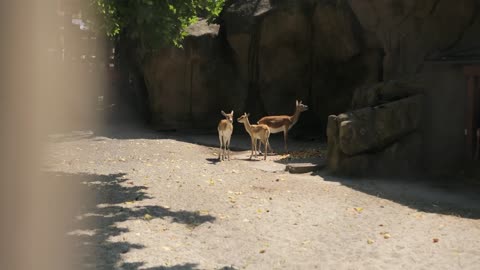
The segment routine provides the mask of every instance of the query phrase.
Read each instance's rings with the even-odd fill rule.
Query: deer
[[[260,119],[257,123],[267,125],[270,129],[271,134],[283,132],[284,134],[284,140],[285,150],[288,154],[287,139],[289,130],[296,124],[298,120],[301,113],[308,110],[308,106],[303,104],[302,105],[302,101],[296,100],[296,106],[295,113],[291,116],[286,115],[270,116],[266,116]],[[270,146],[270,151],[273,152]]]
[[[227,154],[227,157],[229,161],[230,159],[230,144],[231,136],[233,132],[233,117],[234,111],[232,110],[230,114],[225,113],[222,109],[221,114],[226,118],[221,120],[220,121],[217,128],[219,137],[220,144],[220,148],[219,159],[221,161],[225,160],[225,154]]]
[[[269,141],[270,131],[269,126],[261,124],[255,125],[251,125],[248,118],[249,114],[245,113],[236,120],[240,123],[243,123],[245,128],[251,139],[251,153],[250,160],[254,154],[257,158],[257,140],[258,140],[265,145],[264,160],[268,159],[267,158],[267,149],[269,145]]]

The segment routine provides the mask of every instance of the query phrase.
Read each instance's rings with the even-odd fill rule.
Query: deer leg
[[[258,143],[257,150],[260,154],[261,146],[261,142],[262,144],[261,140],[258,140]]]
[[[220,144],[219,151],[219,161],[223,160],[222,159],[222,153],[223,149],[222,144],[222,136],[223,135],[219,134],[219,140]]]
[[[265,147],[264,160],[265,160],[267,159],[268,151],[267,151],[269,143],[268,138],[267,138],[264,143],[265,143]]]
[[[225,162],[226,158],[226,151],[227,153],[226,148],[226,139],[227,138],[223,137],[223,149],[224,147],[223,154],[223,159]]]
[[[284,140],[285,150],[287,154],[288,152],[287,142],[288,134],[288,127],[285,127],[284,130]]]
[[[257,139],[258,143],[257,148],[257,152],[259,156],[261,154],[261,150],[262,142],[260,139]]]
[[[226,138],[224,137],[222,137],[223,148],[222,155],[222,160],[225,161],[226,159]]]
[[[251,139],[251,154],[250,159],[252,159],[254,151],[254,145],[255,141],[253,137]]]
[[[227,155],[229,162],[230,160],[230,142],[231,138],[230,137],[227,141],[226,145],[227,147],[227,152],[228,150]]]
[[[272,149],[270,144],[268,144],[268,151],[271,151],[269,152],[274,153],[273,149]],[[259,140],[258,149],[261,150],[261,145],[263,142]],[[260,154],[260,151],[259,152]],[[268,156],[268,153],[267,154]]]

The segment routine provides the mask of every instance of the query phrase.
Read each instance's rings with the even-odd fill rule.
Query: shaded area
[[[135,185],[122,174],[99,175],[82,173],[78,174],[73,174],[58,172],[47,172],[57,184],[66,185],[77,194],[83,195],[77,209],[73,210],[67,234],[73,246],[75,258],[71,261],[82,269],[116,269],[122,263],[122,255],[133,249],[142,249],[146,246],[126,241],[112,241],[111,238],[129,232],[129,229],[121,226],[122,222],[133,219],[143,219],[148,213],[149,219],[162,218],[168,218],[171,222],[183,224],[189,227],[195,227],[206,222],[213,222],[215,217],[208,215],[201,215],[197,212],[183,211],[174,211],[154,205],[127,207],[132,203],[150,198],[147,194],[147,187]],[[157,268],[160,269],[194,269],[194,264],[183,266],[191,268]],[[138,269],[133,267],[128,269]]]
[[[94,130],[73,131],[69,132],[50,135],[49,140],[53,142],[61,142],[90,139],[97,141],[112,139],[126,140],[137,139],[155,140],[168,139],[210,147],[215,148],[217,151],[219,147],[219,141],[217,132],[215,126],[210,130],[159,131],[154,130],[145,125],[127,121],[122,124],[106,124]],[[325,146],[325,138],[310,136],[296,136],[294,132],[289,131],[288,143],[290,151],[300,151],[319,148]],[[230,147],[231,151],[244,151],[252,149],[249,135],[245,131],[243,125],[234,124],[234,130]],[[284,154],[284,144],[283,133],[279,133],[270,135],[270,144],[276,154]]]
[[[170,266],[162,266],[147,268],[140,268],[145,264],[143,263],[126,263],[122,265],[122,269],[129,270],[181,270],[200,270],[203,268],[198,268],[198,264],[193,264],[189,263],[185,264]],[[236,270],[236,268],[230,266],[226,266],[221,268],[216,268],[216,270]]]
[[[460,178],[456,179],[430,179],[426,178],[390,179],[364,179],[342,178],[334,177],[326,171],[319,171],[311,174],[321,176],[326,181],[336,182],[353,189],[370,195],[389,200],[422,212],[456,216],[471,219],[480,219],[480,187],[478,182],[470,182],[465,179]]]

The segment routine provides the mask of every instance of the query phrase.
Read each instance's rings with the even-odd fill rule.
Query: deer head
[[[221,112],[222,114],[225,118],[226,119],[231,123],[233,123],[233,116],[234,112],[232,109],[231,113],[227,114],[222,110]]]
[[[249,120],[248,119],[248,118],[250,114],[245,113],[236,120],[240,123],[244,123]]]
[[[301,112],[307,111],[308,110],[308,106],[301,103],[303,102],[301,101],[296,100],[296,111]]]

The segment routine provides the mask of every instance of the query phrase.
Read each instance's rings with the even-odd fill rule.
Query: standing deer
[[[285,151],[288,152],[287,143],[288,131],[295,125],[299,118],[300,114],[308,109],[307,105],[302,104],[302,101],[296,100],[296,106],[295,113],[291,116],[286,115],[272,116],[267,116],[260,119],[257,123],[266,125],[269,127],[272,134],[282,132],[283,130],[284,135],[284,139]],[[268,148],[273,152],[272,147]]]
[[[231,136],[233,132],[233,117],[234,111],[232,110],[230,114],[226,114],[222,109],[221,113],[226,118],[221,120],[220,121],[217,128],[219,136],[220,146],[219,160],[221,161],[225,160],[225,154],[227,154],[227,157],[229,161],[230,159],[230,144]]]
[[[257,157],[257,140],[258,140],[265,145],[264,160],[266,160],[267,156],[267,148],[269,145],[270,128],[266,125],[261,124],[257,125],[251,125],[248,118],[250,114],[244,113],[242,116],[237,119],[238,122],[244,124],[246,130],[250,136],[251,138],[251,154],[250,159],[252,159],[252,157],[255,153],[255,157]]]

